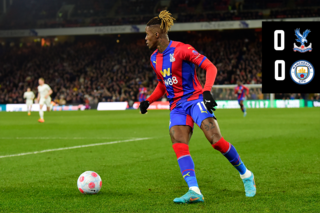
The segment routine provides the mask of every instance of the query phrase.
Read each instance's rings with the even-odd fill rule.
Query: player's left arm
[[[182,59],[191,62],[205,70],[206,70],[206,81],[203,90],[203,99],[208,111],[212,114],[212,110],[216,110],[213,108],[218,105],[217,104],[214,99],[211,93],[211,89],[213,85],[216,78],[217,73],[217,69],[213,63],[206,57],[197,52],[193,47],[189,45],[185,45],[181,50]]]

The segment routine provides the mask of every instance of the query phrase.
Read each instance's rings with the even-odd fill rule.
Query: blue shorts
[[[199,99],[194,100],[190,101],[187,101],[181,104],[176,106],[170,113],[170,117],[169,130],[174,126],[181,125],[185,125],[190,126],[193,130],[194,123],[195,123],[200,127],[201,127],[202,121],[206,119],[207,118],[213,118],[215,119],[214,113],[210,114],[207,110],[203,102],[202,98]]]
[[[238,99],[238,103],[240,104],[240,101],[245,101],[245,97],[241,97],[243,98]]]

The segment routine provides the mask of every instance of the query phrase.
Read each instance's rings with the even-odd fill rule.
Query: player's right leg
[[[30,117],[31,113],[31,109],[32,105],[27,105],[28,114]]]
[[[38,122],[43,123],[44,121],[44,115],[43,108],[45,100],[44,98],[40,98],[39,104],[40,106],[39,112],[40,118],[38,121]]]
[[[189,203],[204,202],[204,198],[200,191],[195,174],[194,163],[191,157],[188,144],[192,134],[193,125],[193,121],[191,117],[185,113],[182,109],[177,107],[177,109],[172,110],[170,114],[170,125],[169,127],[171,140],[173,144],[173,148],[177,157],[178,162],[182,176],[188,184],[189,190],[186,194],[180,197],[174,199],[174,203]]]
[[[46,99],[45,103],[47,107],[47,110],[48,112],[52,110],[51,96],[50,98],[50,96]]]
[[[246,115],[246,108],[244,107],[243,100],[245,99],[241,98],[243,99],[239,99],[238,102],[241,108],[241,110],[244,114],[245,117]]]
[[[31,110],[33,102],[32,100],[28,100],[26,101],[27,107],[28,115],[31,115]]]
[[[30,103],[29,105],[28,100],[26,103],[27,107],[28,117],[30,114],[30,110],[31,112],[30,107]]]

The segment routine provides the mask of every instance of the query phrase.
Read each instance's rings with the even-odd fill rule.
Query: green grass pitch
[[[0,156],[97,143],[121,141],[113,144],[18,156],[0,158],[0,212],[233,212],[320,212],[320,110],[315,108],[302,108],[300,109],[249,109],[247,117],[243,118],[241,111],[237,109],[216,110],[216,114],[223,137],[235,146],[247,167],[254,172],[257,186],[257,195],[253,198],[245,198],[243,185],[238,173],[221,154],[212,148],[199,128],[195,127],[194,133],[190,143],[190,151],[195,163],[197,176],[200,188],[205,198],[205,203],[188,205],[178,205],[173,203],[173,199],[184,194],[188,189],[181,175],[168,133],[169,111],[151,111],[146,115],[140,115],[137,110],[119,111],[99,111],[53,112],[45,113],[45,124],[37,123],[38,113],[34,111],[31,116],[21,112],[0,112]],[[94,170],[101,176],[103,183],[100,193],[96,195],[83,195],[78,191],[76,183],[78,176],[86,170]],[[120,142],[134,138],[151,138],[146,140],[127,142]]]

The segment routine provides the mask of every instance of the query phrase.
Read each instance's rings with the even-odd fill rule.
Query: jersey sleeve
[[[23,97],[26,98],[26,93],[24,93]]]
[[[47,83],[46,87],[47,86],[48,91],[52,89],[51,88]]]
[[[189,61],[200,67],[201,67],[202,63],[205,61],[206,57],[202,55],[197,51],[196,52],[195,48],[190,45],[186,44],[182,46],[181,46],[179,51],[181,59],[187,61]]]
[[[203,88],[203,91],[211,91],[213,85],[216,78],[217,73],[217,69],[214,65],[209,59],[205,58],[204,57],[204,61],[199,65],[202,69],[206,70],[206,80],[205,84]]]
[[[165,93],[166,91],[166,87],[162,81],[159,81],[157,85],[157,86],[153,92],[147,100],[147,102],[148,100],[150,104],[162,97]]]

